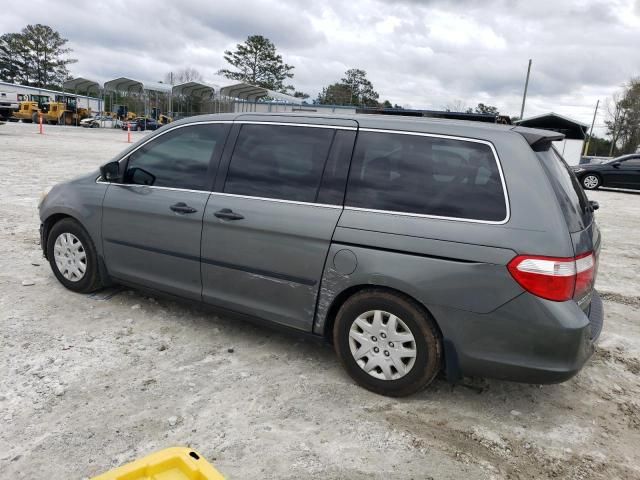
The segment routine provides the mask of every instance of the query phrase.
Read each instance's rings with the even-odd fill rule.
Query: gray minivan
[[[172,123],[139,141],[99,170],[52,188],[40,201],[41,245],[57,279],[68,289],[87,293],[114,282],[169,294],[331,339],[343,366],[359,384],[378,393],[395,396],[408,395],[428,385],[441,370],[451,382],[470,375],[536,383],[561,382],[577,373],[592,353],[603,322],[603,306],[594,286],[601,240],[593,213],[598,204],[588,201],[578,181],[551,144],[563,136],[549,131],[469,122],[367,115],[323,116],[308,114],[224,114],[193,117]]]

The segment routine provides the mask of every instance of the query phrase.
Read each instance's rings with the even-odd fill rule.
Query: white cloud
[[[307,2],[292,0],[237,0],[228,3],[199,0],[136,2],[121,0],[90,2],[31,0],[5,0],[0,25],[0,33],[15,31],[28,23],[45,23],[64,33],[79,62],[71,67],[74,74],[102,80],[123,76],[159,81],[170,70],[191,66],[201,71],[206,79],[219,83],[218,70],[224,66],[223,53],[252,34],[264,34],[275,43],[286,62],[295,66],[294,86],[315,96],[323,86],[339,80],[348,67],[364,68],[383,99],[412,107],[437,109],[459,98],[470,106],[480,102],[496,105],[504,113],[518,115],[528,58],[534,59],[526,115],[554,110],[589,124],[596,100],[603,100],[630,78],[640,73],[640,0],[539,0],[535,2],[429,0],[374,0]],[[596,123],[603,125],[604,115]]]

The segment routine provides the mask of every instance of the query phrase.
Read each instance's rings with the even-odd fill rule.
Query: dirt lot
[[[217,317],[210,312],[125,290],[86,296],[68,292],[54,278],[38,246],[37,198],[44,187],[97,167],[126,146],[126,132],[49,127],[41,137],[33,125],[9,124],[0,127],[0,354],[0,477],[10,479],[58,479],[87,478],[161,448],[188,444],[202,453],[229,478],[421,479],[640,478],[640,194],[600,190],[589,195],[601,204],[597,215],[604,237],[598,285],[605,299],[606,321],[597,354],[579,375],[562,385],[542,386],[475,379],[455,388],[440,380],[422,394],[399,400],[377,396],[355,386],[342,370],[329,346],[234,320]]]

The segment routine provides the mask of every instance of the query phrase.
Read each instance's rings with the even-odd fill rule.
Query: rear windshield
[[[589,226],[592,220],[592,215],[588,200],[584,191],[575,175],[555,149],[551,148],[546,151],[536,152],[547,175],[550,181],[565,218],[568,227],[570,232],[575,232],[580,231]]]

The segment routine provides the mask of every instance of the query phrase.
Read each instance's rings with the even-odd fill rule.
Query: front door
[[[341,213],[348,165],[355,135],[355,127],[302,126],[258,124],[241,124],[222,190],[212,193],[205,211],[203,227],[202,256],[203,301],[304,330],[311,330],[317,295],[325,261],[333,233]]]
[[[174,128],[156,137],[133,152],[121,167],[125,169],[122,183],[110,185],[104,197],[102,239],[107,270],[114,278],[197,300],[201,300],[200,247],[203,216],[213,178],[228,130],[229,124],[202,123]]]

